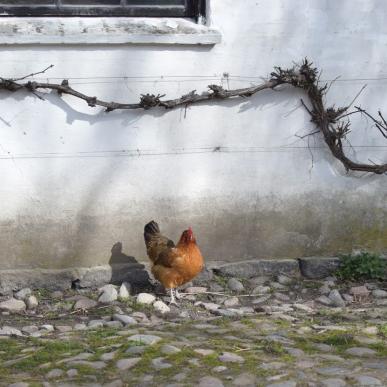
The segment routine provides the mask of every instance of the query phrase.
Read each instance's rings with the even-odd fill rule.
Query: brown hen
[[[191,228],[183,232],[179,241],[176,247],[173,241],[161,234],[158,224],[152,220],[144,228],[144,237],[148,255],[152,263],[151,271],[156,279],[161,282],[166,289],[170,289],[171,299],[171,303],[176,304],[174,291],[176,288],[176,297],[178,297],[177,287],[178,287],[190,281],[202,271],[204,263],[203,258],[197,244]]]

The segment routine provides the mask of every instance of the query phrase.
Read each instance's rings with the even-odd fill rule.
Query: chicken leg
[[[175,297],[174,290],[172,287],[170,290],[170,296],[171,298],[169,304],[172,305],[172,304],[177,306],[177,303]]]

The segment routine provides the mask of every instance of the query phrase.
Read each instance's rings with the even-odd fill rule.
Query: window
[[[205,4],[205,0],[37,0],[33,1],[19,0],[0,0],[0,16],[99,16],[108,17],[113,16],[142,17],[176,17],[197,18],[204,16]]]

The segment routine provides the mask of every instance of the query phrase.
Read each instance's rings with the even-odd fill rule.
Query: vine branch
[[[303,100],[300,101],[316,126],[316,131],[310,134],[322,133],[324,140],[334,157],[340,161],[347,170],[368,172],[378,174],[387,174],[387,164],[376,164],[372,161],[368,164],[355,162],[347,157],[344,152],[342,143],[351,129],[350,121],[343,121],[344,118],[356,113],[360,113],[370,118],[383,137],[387,139],[387,122],[379,110],[378,114],[379,120],[363,109],[355,105],[355,111],[347,112],[366,86],[363,87],[348,106],[338,108],[325,106],[324,98],[331,86],[327,84],[320,86],[319,77],[321,73],[305,58],[301,64],[289,69],[284,69],[276,66],[269,79],[261,84],[239,89],[228,90],[218,85],[208,85],[209,90],[199,94],[194,90],[176,99],[163,99],[166,95],[154,94],[142,94],[138,103],[130,103],[108,102],[100,99],[95,96],[89,96],[72,88],[66,79],[59,84],[30,81],[22,82],[27,78],[44,73],[54,66],[52,65],[39,72],[30,74],[20,78],[0,78],[0,90],[15,92],[22,90],[32,93],[42,100],[44,98],[36,91],[55,90],[59,95],[68,94],[85,101],[91,107],[99,106],[104,108],[107,113],[116,110],[150,109],[157,107],[162,107],[166,109],[171,109],[181,106],[187,107],[188,105],[211,100],[222,100],[230,98],[247,98],[263,90],[274,89],[278,86],[286,84],[302,90],[308,97],[311,107],[307,106]]]

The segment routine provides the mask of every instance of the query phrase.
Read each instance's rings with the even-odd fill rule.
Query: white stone
[[[98,302],[103,303],[110,303],[118,299],[118,294],[116,288],[115,289],[114,285],[108,284],[110,285],[106,285],[100,289],[101,294],[98,299]]]
[[[4,301],[0,303],[0,310],[3,310],[11,312],[17,312],[22,311],[26,309],[26,303],[25,305],[24,301],[18,300],[14,298],[11,298],[11,299]]]
[[[228,308],[231,307],[237,306],[239,303],[239,299],[236,297],[232,297],[227,299],[224,301],[224,306]]]
[[[192,286],[185,289],[185,292],[188,293],[192,294],[193,293],[197,293],[201,294],[207,292],[207,288],[206,287]]]
[[[345,302],[341,296],[341,295],[338,290],[334,289],[329,294],[328,298],[332,301],[332,305],[339,307],[343,307],[346,305]]]
[[[14,294],[14,297],[19,300],[24,300],[27,296],[31,295],[32,292],[30,288],[23,288]]]
[[[148,293],[139,293],[136,300],[138,304],[151,304],[155,301],[156,297],[152,294]]]
[[[23,336],[22,332],[18,329],[13,327],[7,326],[3,326],[3,328],[0,328],[0,336]]]
[[[126,282],[123,282],[120,287],[119,292],[119,297],[122,299],[129,299],[130,297],[131,287],[130,283]]]
[[[163,314],[166,313],[170,312],[170,307],[163,302],[164,301],[159,300],[157,302],[156,300],[153,304],[154,309],[158,311]]]
[[[33,295],[31,295],[27,297],[25,301],[28,309],[35,309],[39,304],[38,299]]]

